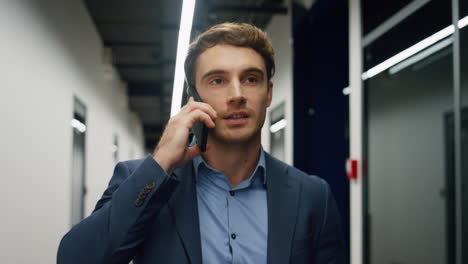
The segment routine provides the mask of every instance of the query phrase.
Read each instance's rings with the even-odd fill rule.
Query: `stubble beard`
[[[228,146],[237,145],[245,145],[247,146],[254,142],[261,139],[261,129],[262,127],[257,124],[255,128],[251,129],[247,128],[240,128],[238,132],[234,129],[224,128],[224,131],[219,131],[215,129],[210,130],[208,141],[211,144],[215,144]],[[246,130],[248,131],[241,131]]]

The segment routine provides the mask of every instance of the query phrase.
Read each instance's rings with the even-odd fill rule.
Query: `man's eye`
[[[222,84],[223,80],[220,78],[215,78],[217,79],[212,79],[210,82],[211,85],[218,85]]]
[[[246,80],[247,83],[257,83],[258,81],[259,80],[255,77],[247,77]]]

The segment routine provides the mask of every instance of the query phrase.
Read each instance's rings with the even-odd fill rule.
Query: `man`
[[[265,33],[256,27],[247,24],[225,23],[213,27],[199,36],[190,46],[185,63],[186,80],[189,87],[195,87],[204,102],[195,102],[192,97],[178,114],[170,119],[153,154],[144,159],[119,163],[107,189],[91,215],[72,228],[61,241],[58,253],[58,263],[127,263],[132,260],[136,263],[342,263],[344,251],[339,217],[334,199],[326,182],[317,177],[308,175],[275,159],[261,149],[261,132],[267,109],[271,103],[273,85],[270,80],[275,70],[272,46]],[[186,146],[190,131],[196,121],[202,121],[209,129],[207,152],[201,153],[198,145]]]

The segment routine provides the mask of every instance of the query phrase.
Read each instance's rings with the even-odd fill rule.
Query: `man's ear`
[[[270,81],[269,81],[267,89],[268,89],[267,94],[267,106],[268,108],[271,104],[272,100],[272,95],[273,83]]]

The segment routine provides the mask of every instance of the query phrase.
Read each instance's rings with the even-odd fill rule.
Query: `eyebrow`
[[[203,80],[204,79],[212,75],[219,74],[223,74],[227,73],[227,71],[221,70],[212,70],[208,72],[203,75],[201,79]]]
[[[202,80],[212,75],[220,74],[224,74],[228,72],[224,70],[218,70],[214,69],[216,70],[212,70],[204,74],[203,73]],[[263,76],[265,73],[264,71],[258,68],[254,67],[251,67],[244,70],[243,69],[243,73],[252,73],[254,72],[259,73]]]
[[[255,67],[250,67],[252,68],[248,68],[243,71],[244,72],[248,72],[246,73],[253,72],[259,73],[263,76],[265,73],[264,71],[260,69]]]

